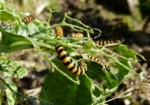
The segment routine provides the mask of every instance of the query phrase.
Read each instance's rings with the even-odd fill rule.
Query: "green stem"
[[[1,80],[3,84],[4,83],[6,86],[7,87],[13,92],[16,93],[4,80],[4,79],[0,77],[0,82]]]

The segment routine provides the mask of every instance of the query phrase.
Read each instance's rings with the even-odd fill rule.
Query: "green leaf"
[[[14,15],[13,17],[12,13],[9,12],[4,10],[0,10],[0,20],[4,21],[13,20],[14,19]]]
[[[127,69],[122,66],[123,65],[116,64],[117,67],[115,69],[119,71],[115,74],[116,78],[118,78],[118,82],[119,84],[122,83],[122,82],[130,72],[131,71]],[[122,59],[120,60],[119,61],[119,62],[125,65],[132,70],[132,66],[130,62],[130,61]]]
[[[7,76],[17,78],[22,78],[28,74],[28,72],[24,67],[20,66],[20,64],[16,61],[12,61],[0,60],[0,72],[1,70],[4,74],[4,76]]]
[[[9,86],[12,87],[10,88],[14,90],[12,92],[8,87],[6,90],[6,96],[8,104],[9,105],[15,105],[16,99],[16,97],[14,93],[15,92],[17,91],[17,88],[15,84],[10,78],[6,78],[5,80],[8,85],[9,83]]]
[[[89,64],[88,62],[88,69],[89,71],[87,73],[88,76],[94,80],[96,80],[101,81],[105,83],[105,87],[108,88],[112,88],[116,86],[117,83],[118,85],[118,80],[117,79],[111,72],[104,69],[103,68],[103,67],[95,63],[90,62]]]
[[[59,105],[63,103],[65,105],[87,105],[88,102],[89,104],[90,105],[92,102],[90,88],[91,90],[91,86],[85,76],[81,77],[81,85],[78,85],[74,83],[58,72],[56,71],[53,73],[49,73],[46,77],[43,88],[44,91],[41,92],[40,97],[41,99],[45,99],[57,105]],[[73,75],[74,77],[74,74],[70,74]],[[44,94],[45,92],[46,94],[46,95]]]
[[[41,99],[39,99],[40,103],[40,105],[54,105],[54,104],[45,100]]]
[[[119,46],[115,46],[114,49],[118,51],[118,53],[127,58],[131,58],[136,59],[136,55],[137,53],[133,50],[127,48],[127,46],[123,45],[117,45]]]
[[[109,71],[105,70],[103,67],[98,64],[91,62],[90,62],[86,64],[88,64],[88,70],[86,74],[87,74],[88,78],[90,78],[91,79],[93,83],[91,84],[93,85],[92,88],[92,96],[95,103],[96,104],[101,103],[106,100],[107,96],[108,96],[114,92],[114,90],[115,92],[118,86],[118,80],[115,76],[114,74]],[[106,90],[108,91],[105,91]]]
[[[30,40],[26,37],[18,35],[13,34],[5,31],[0,27],[0,30],[2,34],[2,39],[0,43],[0,45],[2,48],[0,51],[0,53],[6,53],[7,51],[7,53],[23,49],[32,48],[33,48],[33,46]],[[4,48],[5,47],[7,48]]]
[[[4,52],[8,52],[6,51],[10,50],[10,46],[4,44],[0,44],[0,51],[1,53]]]
[[[46,77],[43,87],[43,90],[45,90],[41,92],[40,97],[42,99],[48,100],[49,101],[57,105],[59,105],[63,103],[65,105],[73,105],[76,95],[77,88],[78,88],[77,84],[76,84],[72,82],[61,74],[59,72],[55,71],[54,73],[50,73],[50,71]],[[46,94],[46,95],[44,94],[45,92]]]
[[[39,32],[39,30],[37,26],[35,24],[31,23],[27,25],[29,26],[28,27],[30,34],[30,35],[35,33],[38,32]]]
[[[74,104],[77,105],[91,105],[93,103],[91,89],[92,91],[92,87],[93,88],[91,83],[85,76],[81,76],[79,77],[80,79],[80,85],[78,85],[78,88],[76,94],[75,92],[76,95]]]
[[[5,1],[4,0],[0,0],[0,10],[3,10],[4,8]]]

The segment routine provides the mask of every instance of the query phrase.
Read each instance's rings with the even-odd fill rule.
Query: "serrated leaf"
[[[1,70],[4,74],[4,76],[7,76],[17,78],[22,78],[28,74],[28,72],[24,67],[20,66],[20,64],[16,61],[12,61],[0,60],[0,72]]]

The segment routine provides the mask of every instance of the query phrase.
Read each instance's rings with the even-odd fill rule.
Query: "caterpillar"
[[[64,36],[62,27],[60,26],[56,26],[55,30],[56,34],[56,38],[62,38]]]
[[[72,32],[71,37],[78,39],[79,39],[83,38],[83,34],[81,33],[75,33],[77,34],[73,33]]]
[[[87,55],[88,58],[97,63],[100,64],[100,65],[105,67],[107,71],[108,70],[109,71],[110,70],[105,61],[101,60],[96,57],[89,55]]]
[[[60,45],[57,45],[55,48],[56,52],[58,53],[58,57],[62,60],[62,63],[66,66],[67,70],[71,71],[72,73],[78,75],[78,76],[81,75],[85,74],[85,73],[87,70],[87,64],[83,61],[81,61],[79,65],[76,65],[73,61],[69,56],[65,49]]]
[[[108,41],[95,41],[95,43],[101,46],[103,46],[111,44],[120,44],[122,42],[119,40],[112,41],[106,40]]]
[[[22,21],[23,22],[26,24],[30,23],[31,22],[35,19],[35,15],[34,14],[30,14],[30,15],[23,18]]]

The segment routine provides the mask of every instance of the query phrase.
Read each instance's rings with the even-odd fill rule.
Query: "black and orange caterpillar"
[[[55,48],[58,54],[58,56],[62,61],[65,66],[66,66],[67,70],[71,71],[72,73],[78,75],[78,76],[81,75],[85,74],[85,73],[87,70],[87,64],[83,61],[81,61],[79,65],[76,65],[71,58],[70,58],[68,54],[65,50],[61,45],[57,45]]]
[[[63,29],[61,26],[56,26],[55,30],[56,34],[56,38],[62,38],[64,36]]]
[[[99,58],[89,55],[87,55],[88,58],[93,61],[97,63],[106,68],[106,70],[110,71],[108,70],[110,70],[106,63],[106,61],[102,60],[99,59]]]
[[[23,22],[26,24],[30,23],[31,22],[35,19],[35,15],[34,14],[30,14],[30,15],[23,18],[22,21]]]
[[[105,41],[107,40],[102,41],[104,40],[100,41],[95,41],[96,44],[102,46],[108,45],[111,44],[115,44],[113,45],[119,44],[122,42],[119,40],[111,41],[109,40]]]
[[[84,38],[82,37],[85,36],[81,33],[73,33],[72,32],[71,37],[78,39]]]

